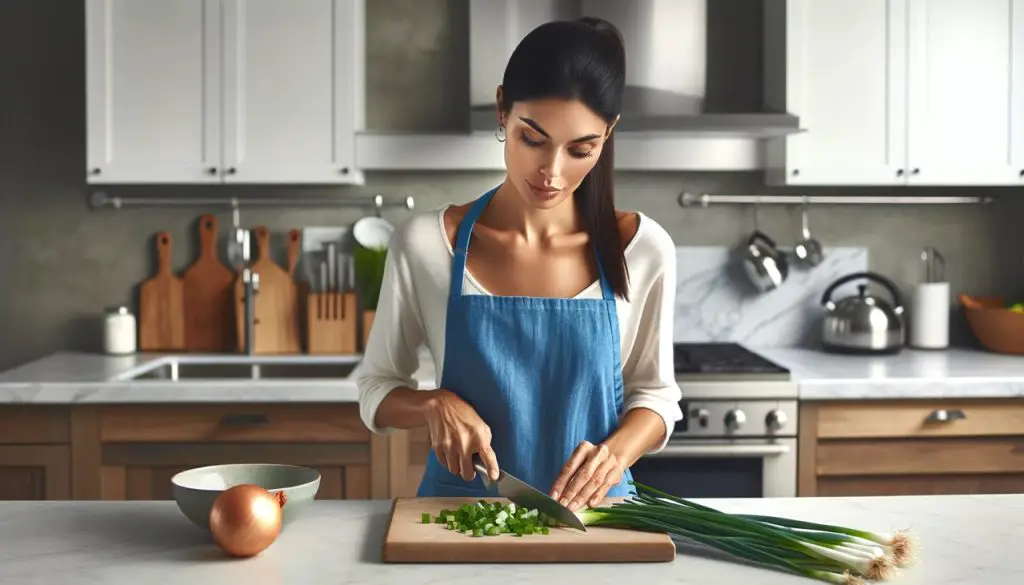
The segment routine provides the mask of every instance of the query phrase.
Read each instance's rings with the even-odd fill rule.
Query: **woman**
[[[675,248],[669,235],[646,215],[615,211],[613,193],[612,133],[621,107],[625,75],[624,49],[618,31],[604,21],[590,19],[542,24],[523,39],[511,56],[497,92],[497,139],[504,143],[507,175],[503,183],[472,201],[414,217],[395,232],[390,243],[380,301],[359,378],[361,418],[373,432],[427,426],[432,447],[418,496],[483,496],[489,492],[471,464],[477,454],[494,478],[499,466],[576,510],[609,497],[631,494],[629,467],[643,454],[662,448],[681,414],[672,361],[672,326],[675,283]],[[441,377],[438,390],[416,390],[417,349],[424,343],[430,349]]]

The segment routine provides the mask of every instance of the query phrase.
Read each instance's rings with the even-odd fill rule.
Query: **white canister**
[[[914,290],[911,305],[909,345],[916,348],[931,349],[943,349],[949,346],[950,286],[948,282],[930,282],[918,284]]]
[[[107,310],[105,314],[104,331],[104,349],[107,354],[116,355],[134,354],[137,350],[136,318],[126,307],[118,306]]]

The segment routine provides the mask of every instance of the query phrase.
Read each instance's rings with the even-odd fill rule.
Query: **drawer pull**
[[[270,424],[268,417],[263,414],[235,414],[233,415],[225,415],[221,417],[220,424],[226,426],[265,426]]]
[[[955,420],[961,420],[966,419],[965,413],[959,409],[945,410],[947,409],[940,409],[932,412],[927,419],[928,422],[945,422]]]

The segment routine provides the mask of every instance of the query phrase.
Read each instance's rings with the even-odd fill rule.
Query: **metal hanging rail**
[[[870,204],[909,205],[988,204],[994,201],[993,197],[975,196],[811,196],[789,195],[739,195],[695,194],[684,192],[678,196],[679,205],[683,207],[699,206],[706,207],[711,204],[827,204]]]
[[[377,212],[386,207],[401,207],[411,210],[415,207],[412,195],[401,199],[386,200],[382,195],[376,194],[372,198],[356,196],[339,196],[312,198],[249,198],[243,199],[236,197],[128,197],[110,196],[100,190],[89,194],[89,205],[93,210],[107,207],[115,209],[130,207],[223,206],[231,209],[274,206],[301,207],[374,207]]]

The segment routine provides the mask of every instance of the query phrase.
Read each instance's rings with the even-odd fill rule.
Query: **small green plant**
[[[387,247],[375,248],[367,248],[356,244],[353,254],[356,285],[363,297],[364,307],[368,310],[376,310],[379,300],[380,292],[384,275],[384,269],[387,253]]]

